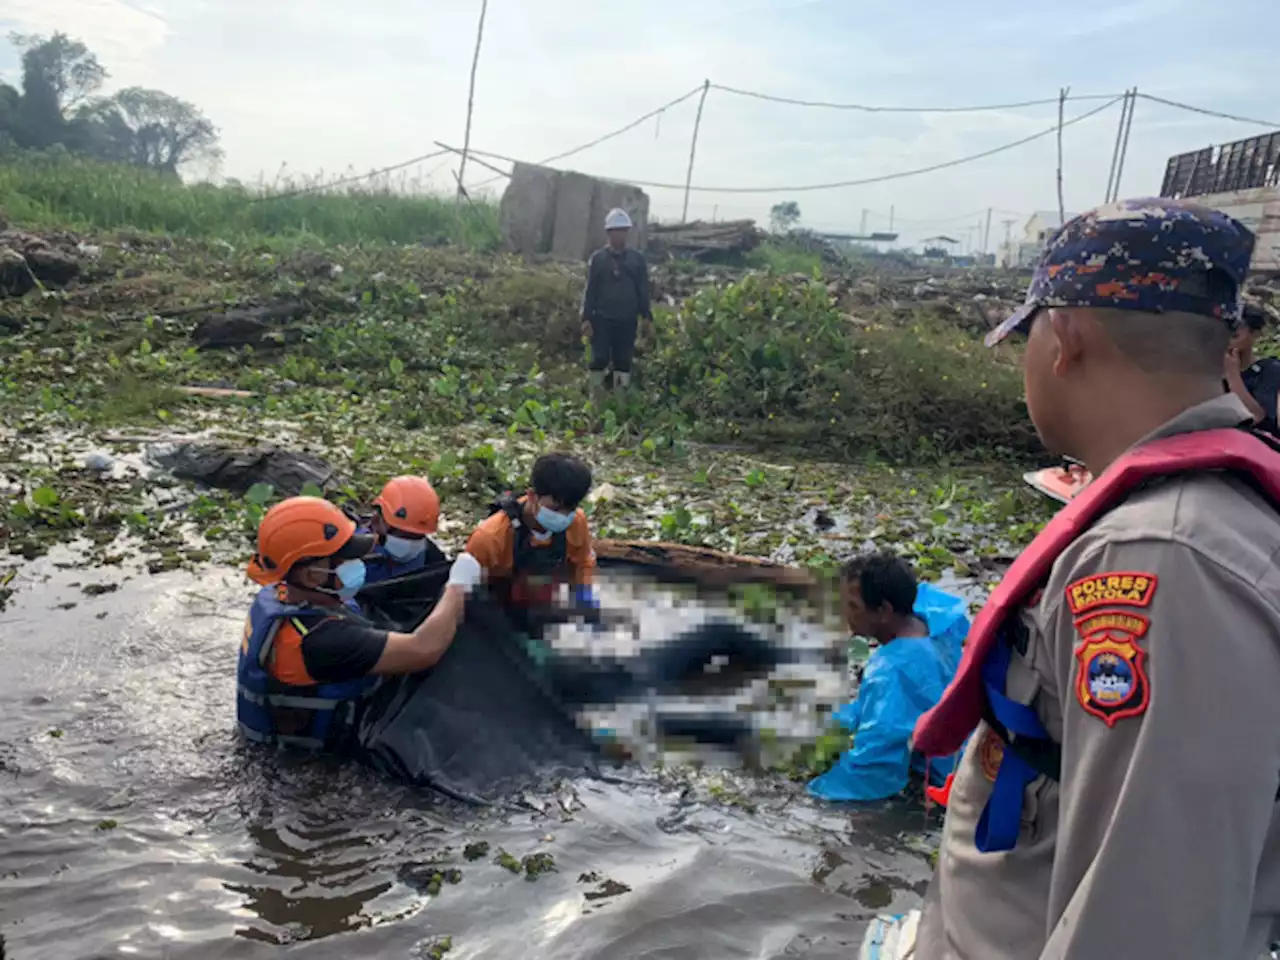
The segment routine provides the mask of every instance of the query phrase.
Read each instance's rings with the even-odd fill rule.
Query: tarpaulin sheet
[[[384,680],[368,702],[358,729],[356,754],[364,763],[407,783],[428,786],[458,799],[482,803],[548,778],[597,772],[597,750],[588,734],[578,727],[571,714],[548,689],[523,647],[521,637],[497,603],[480,594],[468,601],[466,615],[450,648],[431,671]],[[366,587],[360,598],[375,622],[397,629],[412,629],[425,616],[442,589],[449,570],[445,567]]]

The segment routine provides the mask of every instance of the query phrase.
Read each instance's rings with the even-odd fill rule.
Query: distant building
[[[1256,238],[1252,269],[1261,272],[1280,272],[1280,131],[1186,153],[1168,159],[1160,196],[1174,198],[1188,198],[1231,215],[1254,231]]]
[[[1032,214],[1024,225],[1021,237],[1014,237],[1007,244],[1002,244],[998,254],[999,265],[1007,267],[1024,268],[1033,266],[1038,259],[1049,237],[1063,225],[1063,220],[1056,211],[1042,210]],[[1070,220],[1078,214],[1068,212],[1065,219]]]

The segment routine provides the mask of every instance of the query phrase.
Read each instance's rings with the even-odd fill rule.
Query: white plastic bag
[[[866,931],[859,955],[859,960],[907,960],[914,957],[918,927],[921,915],[919,910],[911,910],[907,914],[895,916],[882,915],[875,918]]]

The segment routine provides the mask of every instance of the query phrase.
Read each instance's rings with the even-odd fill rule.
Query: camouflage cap
[[[1239,222],[1225,214],[1188,201],[1163,198],[1142,198],[1106,204],[1071,220],[1052,236],[1036,267],[1024,305],[986,336],[987,346],[996,345],[1015,331],[1026,332],[1036,314],[1043,308],[1069,306],[1125,309],[1146,312],[1185,312],[1216,317],[1234,325],[1240,313],[1240,294],[1254,248],[1254,235]]]

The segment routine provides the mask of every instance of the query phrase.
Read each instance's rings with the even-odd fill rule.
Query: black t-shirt
[[[301,643],[302,656],[307,672],[320,683],[338,683],[367,677],[381,657],[388,639],[388,632],[364,623],[341,617],[326,617],[321,614],[300,618],[308,630]]]

